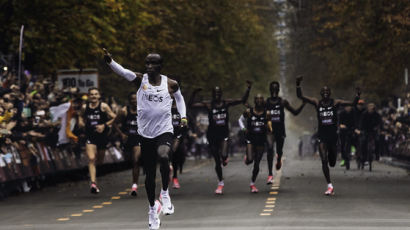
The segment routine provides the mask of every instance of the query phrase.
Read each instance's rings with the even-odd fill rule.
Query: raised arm
[[[316,98],[304,96],[302,92],[302,90],[300,84],[302,82],[303,78],[303,76],[298,76],[296,80],[296,84],[297,96],[299,98],[305,102],[314,105],[316,108],[318,105],[318,100]]]
[[[335,100],[335,105],[338,106],[352,106],[356,107],[357,104],[360,98],[361,92],[360,88],[356,88],[356,95],[353,101],[354,102],[350,101],[349,101],[338,99]]]
[[[202,102],[194,102],[197,95],[201,90],[202,92],[202,88],[196,88],[192,93],[190,97],[190,99],[188,103],[188,108],[205,108],[209,109],[210,107],[210,102],[206,101]]]
[[[244,95],[241,99],[231,100],[233,99],[229,100],[230,99],[226,100],[227,104],[228,107],[246,103],[249,96],[252,85],[252,82],[250,81],[246,81],[247,85],[247,89]]]
[[[141,82],[142,76],[142,74],[141,73],[137,73],[130,70],[124,68],[119,64],[113,60],[111,55],[104,47],[103,49],[105,54],[104,55],[104,59],[105,61],[115,73],[123,77],[129,81],[134,82],[139,86]]]
[[[210,101],[194,102],[197,94],[201,91],[202,91],[202,88],[196,88],[192,93],[188,104],[188,108],[205,108],[209,110],[211,106],[211,102]]]
[[[303,103],[296,109],[291,106],[287,100],[284,100],[283,103],[284,107],[290,112],[294,115],[296,116],[297,115],[302,111],[306,103],[305,102],[304,100]]]

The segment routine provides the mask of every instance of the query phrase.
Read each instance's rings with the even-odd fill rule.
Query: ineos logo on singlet
[[[99,122],[97,121],[99,121],[101,117],[100,114],[90,114],[86,117],[88,117],[89,123],[92,126],[98,125]]]
[[[181,118],[180,114],[173,114],[172,117],[172,123],[174,127],[180,126],[180,122]]]
[[[87,116],[89,117],[88,118],[91,120],[99,120],[100,118],[100,114],[91,114]]]
[[[227,113],[226,112],[226,108],[215,108],[213,109],[212,110],[212,118],[217,126],[225,126],[226,124]]]
[[[150,94],[143,94],[143,98],[148,101],[153,102],[163,102],[163,96],[161,96]]]
[[[136,134],[138,129],[137,120],[128,120],[127,123],[128,127],[129,125],[129,131],[128,129],[129,134]]]
[[[334,123],[333,120],[334,113],[333,111],[333,107],[319,107],[319,114],[321,121],[322,124],[325,125],[330,125]]]
[[[281,114],[280,105],[276,105],[275,104],[274,109],[272,109],[269,111],[271,115],[271,121],[276,122],[280,122],[280,116]]]
[[[251,120],[252,120],[250,124],[253,132],[256,133],[260,133],[264,131],[265,122],[265,118],[263,117],[253,115],[251,118]]]
[[[127,122],[128,125],[133,126],[137,125],[137,120],[131,120]]]

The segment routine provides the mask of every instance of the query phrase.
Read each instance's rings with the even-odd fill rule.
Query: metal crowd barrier
[[[0,183],[4,183],[12,181],[25,179],[44,175],[48,175],[60,172],[86,168],[88,164],[88,160],[86,154],[82,152],[77,158],[74,153],[63,147],[61,148],[52,148],[41,142],[36,142],[28,145],[16,144],[10,145],[2,148],[0,155]],[[124,157],[123,152],[114,147],[109,147],[105,153],[104,164],[111,164],[124,162]]]

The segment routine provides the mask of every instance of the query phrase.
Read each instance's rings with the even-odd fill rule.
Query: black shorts
[[[264,146],[267,141],[267,137],[266,134],[250,134],[250,133],[246,136],[246,140],[247,144],[251,144],[256,146]]]
[[[96,145],[98,150],[106,149],[106,147],[108,143],[108,138],[106,134],[105,133],[99,134],[101,133],[94,133],[89,135],[88,134],[86,142],[87,144],[91,144]]]
[[[167,145],[171,148],[172,147],[173,139],[173,134],[171,133],[165,133],[155,138],[146,138],[141,136],[141,155],[144,167],[144,168],[149,167],[155,167],[157,162],[158,154],[157,150],[159,146],[163,145]]]
[[[225,127],[220,127],[222,128],[217,127],[219,128],[208,128],[206,136],[208,140],[209,143],[217,143],[227,139],[229,136],[229,129]]]
[[[134,147],[139,146],[141,146],[141,136],[139,135],[130,135],[127,140],[125,144],[124,145],[124,149],[127,151],[131,151]]]
[[[332,145],[336,145],[338,140],[337,134],[329,134],[327,135],[318,135],[318,141],[319,143],[323,143]]]

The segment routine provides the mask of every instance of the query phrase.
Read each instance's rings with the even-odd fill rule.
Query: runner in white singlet
[[[172,103],[171,93],[175,100],[178,111],[181,115],[182,125],[187,124],[185,103],[177,82],[159,73],[162,67],[162,57],[158,54],[149,54],[146,58],[146,74],[135,73],[123,67],[111,59],[111,56],[104,48],[105,54],[104,58],[114,72],[135,83],[138,89],[137,96],[138,128],[138,132],[141,136],[141,155],[146,175],[145,186],[149,202],[149,229],[159,229],[160,225],[159,213],[161,209],[164,214],[169,215],[174,213],[174,206],[172,205],[168,190],[170,168],[169,163],[171,148],[171,144],[173,140],[173,131],[171,111]],[[162,208],[160,202],[155,199],[155,178],[157,161],[159,162],[162,181],[162,188],[160,198],[162,202]]]

